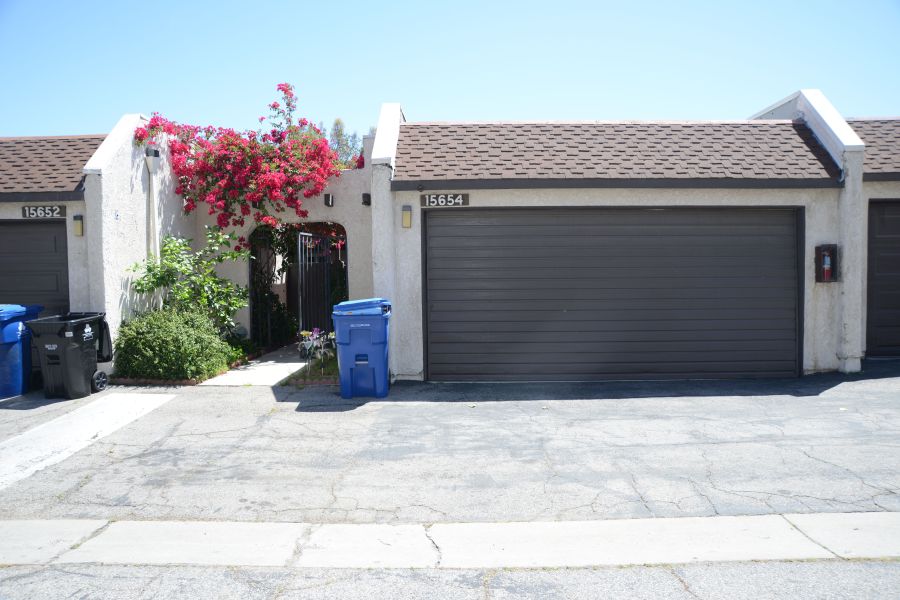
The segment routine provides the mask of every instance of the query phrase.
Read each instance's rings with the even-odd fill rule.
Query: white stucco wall
[[[841,284],[816,284],[813,261],[814,247],[820,244],[837,242],[840,234],[838,199],[841,192],[837,189],[782,190],[644,189],[590,189],[538,190],[452,190],[470,194],[470,207],[589,206],[755,206],[803,207],[805,216],[804,325],[804,349],[803,366],[805,373],[839,368],[837,319],[839,315],[838,302]],[[394,246],[395,288],[390,297],[393,303],[391,346],[391,368],[395,377],[401,379],[423,379],[422,277],[421,273],[422,215],[417,192],[395,192],[392,204],[391,229],[376,234],[391,236]],[[413,205],[414,215],[412,228],[401,228],[401,209],[404,204]],[[383,294],[376,285],[376,295]]]
[[[362,206],[362,193],[370,193],[372,172],[371,157],[373,138],[367,135],[364,139],[363,155],[365,160],[364,168],[343,171],[340,176],[332,180],[320,196],[304,200],[303,208],[308,211],[308,216],[302,219],[290,211],[279,215],[286,222],[334,222],[343,226],[347,235],[348,290],[351,300],[373,296],[372,263],[372,217],[371,206]],[[249,285],[250,265],[246,262],[236,262],[222,265],[218,273],[243,286]],[[197,218],[193,234],[196,240],[203,240],[205,233],[205,225],[215,225],[215,220],[201,205],[196,212]],[[250,307],[238,312],[235,321],[250,330]],[[248,236],[257,226],[249,219],[245,227],[233,230],[239,235]],[[326,192],[334,197],[334,207],[328,207],[323,203]]]
[[[129,269],[148,258],[149,236],[180,235],[190,236],[194,230],[193,217],[181,215],[182,199],[175,194],[166,149],[162,147],[160,163],[154,174],[152,204],[148,204],[149,176],[144,158],[146,149],[133,145],[133,131],[146,120],[139,114],[129,114],[122,117],[85,166],[86,207],[85,226],[88,256],[88,271],[91,282],[87,310],[105,310],[114,338],[121,321],[147,305],[146,300],[131,293],[130,284],[135,275]],[[149,232],[147,227],[150,205],[157,213],[157,227],[155,232]]]

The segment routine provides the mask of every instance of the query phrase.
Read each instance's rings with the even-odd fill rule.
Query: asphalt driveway
[[[0,519],[64,518],[274,521],[362,523],[375,522],[454,522],[606,519],[819,512],[900,511],[900,362],[867,363],[865,374],[850,377],[826,375],[779,381],[518,385],[400,383],[387,401],[342,402],[333,388],[221,388],[206,386],[166,390],[178,397],[68,458],[0,491]],[[5,438],[84,403],[44,403],[39,395],[0,404],[0,436]]]

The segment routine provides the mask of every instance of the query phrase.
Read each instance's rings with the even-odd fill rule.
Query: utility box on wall
[[[820,245],[815,247],[815,282],[835,282],[839,280],[838,246],[833,243],[828,245]]]

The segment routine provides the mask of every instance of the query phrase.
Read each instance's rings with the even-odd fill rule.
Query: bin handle
[[[98,351],[98,362],[109,362],[112,358],[112,350],[111,337],[108,323],[105,320],[105,318],[101,318],[100,323],[100,328],[101,330]]]

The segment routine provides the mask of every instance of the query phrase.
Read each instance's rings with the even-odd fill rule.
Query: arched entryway
[[[251,246],[250,287],[251,337],[258,346],[265,348],[279,347],[296,340],[298,331],[316,328],[331,331],[331,306],[348,298],[347,267],[347,236],[343,225],[331,222],[298,223],[289,228],[275,229],[263,226],[257,228],[249,238]]]

